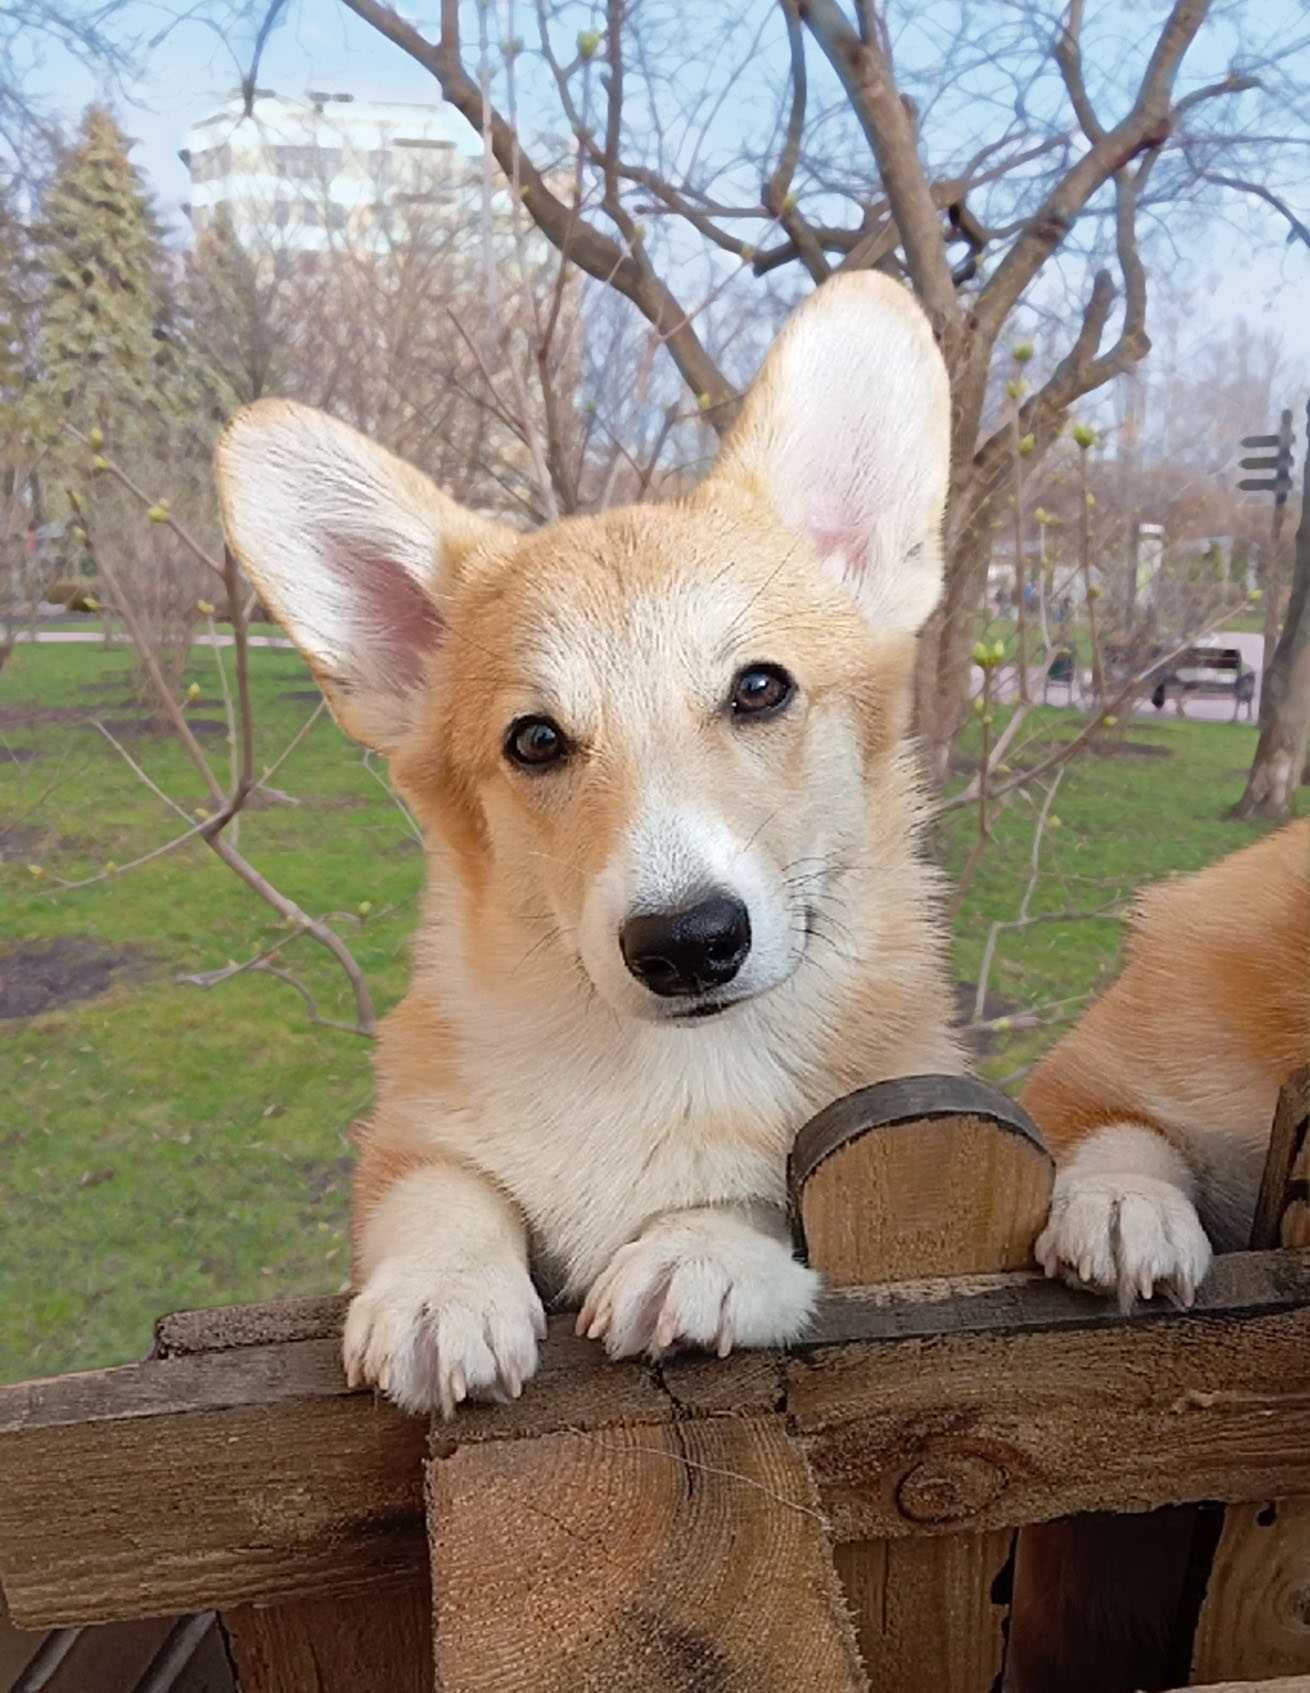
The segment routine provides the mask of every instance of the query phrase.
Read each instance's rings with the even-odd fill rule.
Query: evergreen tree
[[[0,198],[0,437],[9,434],[15,426],[23,390],[24,368],[24,345],[27,315],[23,284],[25,245],[23,227],[8,205]]]
[[[86,111],[77,140],[66,150],[45,195],[35,235],[35,255],[40,280],[37,402],[51,427],[66,419],[85,430],[97,425],[122,437],[126,431],[167,423],[178,416],[185,382],[170,319],[168,268],[159,224],[143,182],[129,158],[130,143],[109,111],[96,105]]]

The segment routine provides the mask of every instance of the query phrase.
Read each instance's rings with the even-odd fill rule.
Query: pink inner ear
[[[838,557],[843,561],[846,573],[860,572],[868,562],[869,536],[867,530],[857,526],[839,525],[830,521],[811,521],[807,526],[807,531],[817,552],[824,558]]]
[[[357,552],[334,549],[332,568],[354,603],[352,612],[362,647],[383,663],[401,686],[415,685],[422,679],[425,659],[440,641],[444,624],[431,598],[404,568],[386,556],[362,556]]]

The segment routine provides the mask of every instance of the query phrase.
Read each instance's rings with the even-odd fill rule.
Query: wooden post
[[[434,1683],[430,1647],[430,1599],[427,1584],[414,1583],[407,1587],[348,1598],[308,1600],[270,1607],[242,1606],[224,1612],[222,1622],[242,1693],[362,1693],[366,1688],[388,1693],[432,1693]]]
[[[1286,1499],[1227,1506],[1209,1572],[1192,1647],[1191,1678],[1193,1683],[1310,1674],[1310,1499]],[[1280,1095],[1252,1230],[1251,1247],[1310,1247],[1310,1066],[1291,1076]]]
[[[436,1684],[445,1693],[628,1693],[701,1689],[733,1693],[868,1693],[810,1463],[777,1411],[783,1388],[777,1359],[761,1353],[661,1366],[655,1391],[666,1420],[578,1426],[596,1404],[595,1377],[620,1388],[636,1374],[650,1390],[653,1372],[608,1364],[591,1346],[569,1339],[573,1394],[580,1374],[592,1383],[563,1427],[516,1440],[479,1440],[476,1411],[451,1424],[433,1423],[427,1489]],[[527,1431],[552,1408],[550,1363],[516,1407]]]
[[[844,1098],[806,1126],[793,1152],[790,1180],[794,1218],[809,1258],[836,1287],[1024,1268],[1049,1208],[1053,1164],[1029,1120],[1012,1102],[979,1083],[951,1077],[921,1077],[881,1084]],[[877,1693],[988,1693],[1002,1671],[1013,1533],[999,1530],[844,1543],[837,1548],[837,1566],[853,1609],[865,1671]],[[900,1513],[918,1525],[946,1524],[972,1513],[976,1493],[991,1486],[993,1467],[962,1430],[953,1451],[936,1449],[898,1485]]]
[[[713,1689],[715,1693],[860,1693],[865,1687],[809,1468],[777,1419],[725,1419],[552,1435],[535,1442],[498,1442],[459,1448],[429,1466],[437,1680],[444,1693],[647,1693],[651,1689]]]

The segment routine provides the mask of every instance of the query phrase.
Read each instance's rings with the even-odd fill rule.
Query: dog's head
[[[905,726],[915,634],[938,600],[942,572],[939,533],[947,483],[949,406],[945,370],[926,320],[907,291],[868,272],[832,280],[801,305],[774,346],[712,473],[689,500],[565,520],[524,536],[462,509],[412,469],[340,423],[289,402],[263,401],[236,416],[217,451],[225,527],[237,557],[310,663],[344,729],[389,756],[398,783],[443,849],[472,917],[464,942],[471,967],[541,985],[540,961],[565,957],[616,1011],[678,1022],[712,1013],[775,988],[794,973],[812,939],[841,924],[840,879],[858,858]]]

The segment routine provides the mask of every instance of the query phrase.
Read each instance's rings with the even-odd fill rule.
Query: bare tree
[[[36,167],[56,136],[56,125],[46,100],[32,88],[32,73],[40,68],[51,46],[94,70],[103,86],[128,72],[134,56],[134,44],[113,27],[115,19],[128,11],[127,0],[0,0],[0,186],[7,187],[18,181],[30,187]]]
[[[870,0],[778,0],[778,4],[705,8],[606,0],[603,29],[568,30],[591,15],[558,0],[536,0],[540,133],[564,123],[578,153],[581,196],[562,193],[504,97],[506,66],[523,53],[512,2],[496,11],[497,62],[465,41],[458,0],[444,0],[435,40],[380,0],[345,0],[350,9],[431,71],[445,97],[487,141],[503,172],[521,183],[523,203],[540,232],[594,280],[626,296],[652,326],[709,426],[722,431],[734,413],[741,362],[713,356],[686,287],[689,242],[713,276],[734,264],[744,279],[775,279],[794,291],[842,269],[874,265],[907,278],[928,310],[951,369],[955,400],[948,576],[943,606],[923,636],[917,713],[939,771],[965,706],[969,651],[986,571],[993,509],[1011,482],[1013,419],[988,413],[989,372],[1016,313],[1064,284],[1079,298],[1062,316],[1073,326],[1020,407],[1018,427],[1041,455],[1073,404],[1128,369],[1149,350],[1143,235],[1172,214],[1278,179],[1286,151],[1260,115],[1278,107],[1285,136],[1303,142],[1305,125],[1288,102],[1288,53],[1260,99],[1243,103],[1272,59],[1258,42],[1223,76],[1185,81],[1185,64],[1204,31],[1219,46],[1234,23],[1203,0],[1175,0],[1125,73],[1122,24],[1103,17],[1089,37],[1082,4],[916,5],[905,17]],[[744,146],[725,150],[721,112],[726,101],[767,115]],[[1302,227],[1278,191],[1268,189],[1285,214],[1294,235]]]

